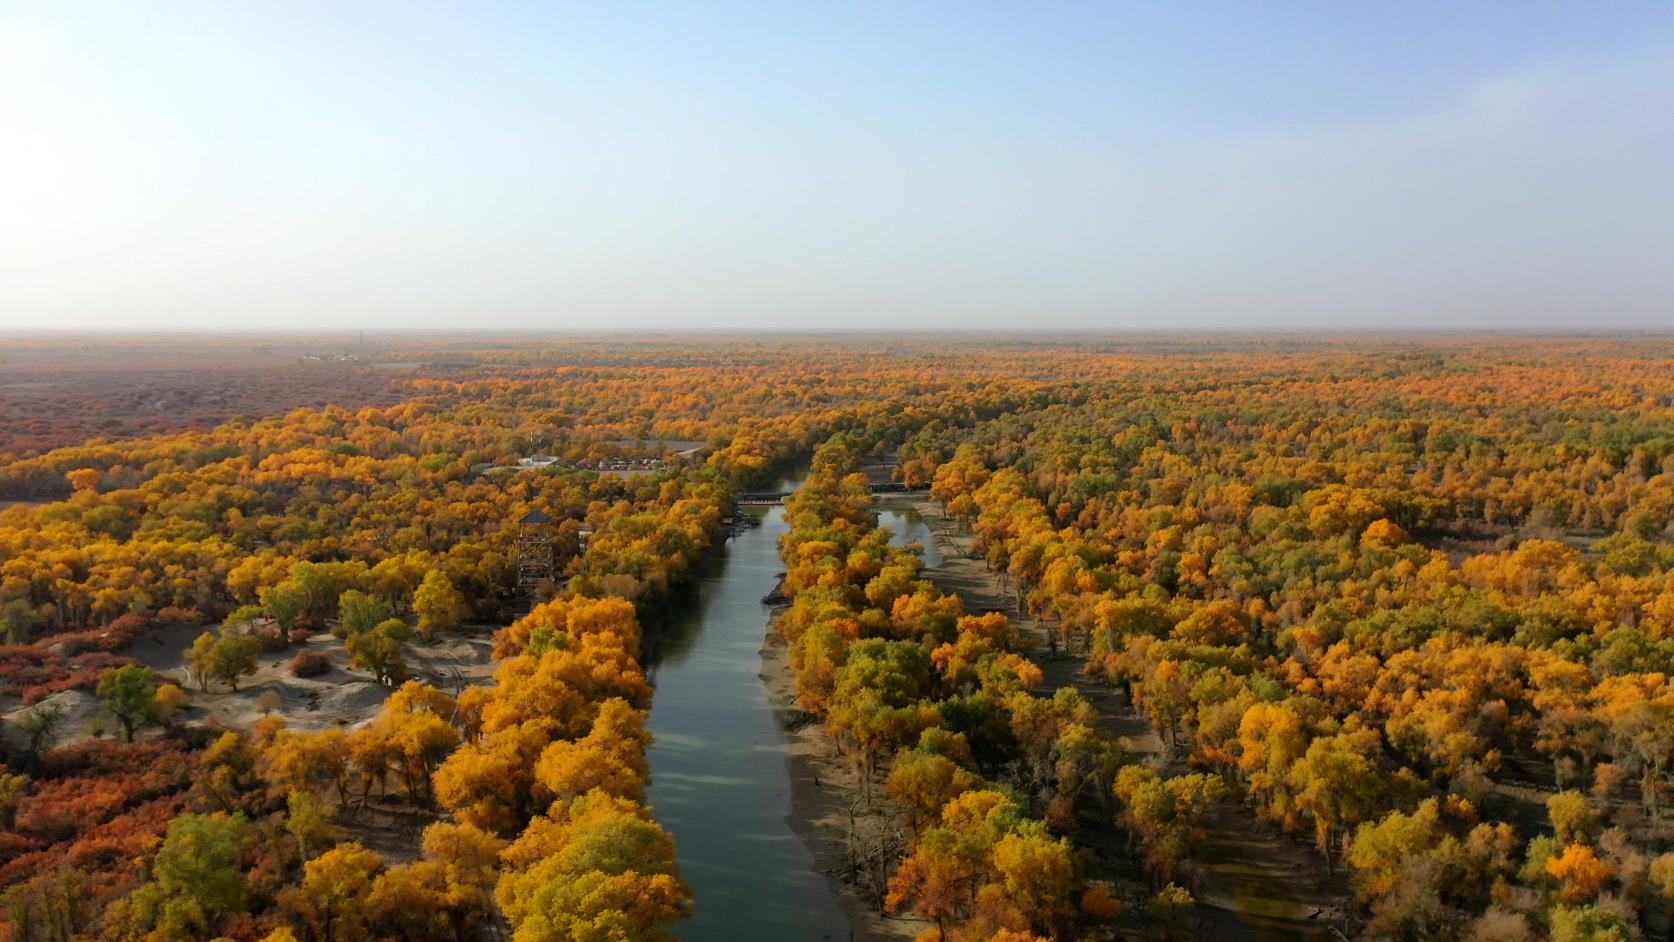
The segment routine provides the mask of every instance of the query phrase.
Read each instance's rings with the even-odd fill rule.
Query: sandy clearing
[[[267,715],[280,715],[292,729],[314,730],[332,726],[355,728],[372,720],[392,690],[376,682],[370,673],[351,668],[343,642],[326,633],[318,633],[303,643],[286,645],[282,650],[262,652],[257,673],[240,679],[236,692],[219,683],[207,691],[198,689],[187,676],[183,658],[192,641],[207,629],[202,626],[180,625],[157,628],[119,653],[142,662],[189,693],[190,703],[177,720],[182,724],[245,728]],[[431,684],[454,696],[467,686],[490,682],[495,665],[491,660],[493,625],[471,625],[461,631],[438,636],[431,642],[416,640],[408,646],[406,658],[410,678]],[[292,677],[288,667],[292,659],[305,649],[327,654],[334,666],[330,672],[311,678]],[[64,743],[85,736],[85,722],[64,725]]]
[[[116,735],[119,727],[115,719],[105,711],[100,701],[92,692],[71,688],[49,696],[29,707],[18,706],[1,716],[0,733],[11,747],[21,751],[26,747],[28,738],[17,724],[18,720],[38,710],[58,710],[57,723],[44,746],[48,749],[89,738],[95,725],[107,735]]]

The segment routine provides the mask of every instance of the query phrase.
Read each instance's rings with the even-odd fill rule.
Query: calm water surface
[[[942,558],[934,543],[932,532],[916,510],[906,506],[880,507],[878,517],[879,525],[893,531],[892,543],[899,546],[917,542],[923,549],[923,558],[925,567],[932,567],[941,564]]]
[[[775,942],[847,942],[850,926],[829,884],[790,825],[791,798],[786,739],[775,718],[760,673],[760,651],[770,613],[759,599],[773,588],[782,565],[777,556],[777,539],[786,529],[781,507],[765,510],[762,527],[744,532],[727,546],[698,587],[695,599],[675,614],[664,629],[650,668],[656,687],[649,725],[656,739],[648,754],[652,773],[648,803],[677,840],[681,876],[694,887],[694,916],[675,929],[686,942],[740,942],[760,939]],[[1297,903],[1273,892],[1274,873],[1241,874],[1229,863],[1216,869],[1234,885],[1233,908],[1240,918],[1235,938],[1312,938],[1298,926]],[[879,508],[879,524],[894,531],[896,544],[921,543],[927,567],[941,563],[928,527],[914,510],[897,504]],[[790,490],[797,482],[785,481],[779,489]]]
[[[774,588],[778,571],[777,540],[786,529],[783,507],[768,508],[761,527],[746,531],[730,542],[699,585],[695,601],[671,619],[650,670],[656,687],[648,726],[655,738],[648,754],[651,772],[648,800],[658,820],[676,837],[681,876],[694,888],[694,915],[674,930],[687,942],[731,942],[748,939],[847,941],[850,925],[824,875],[815,869],[813,857],[788,823],[791,801],[786,738],[774,715],[759,671],[769,610],[759,600]]]
[[[787,529],[782,506],[766,509],[761,527],[746,531],[729,543],[698,587],[695,600],[669,620],[650,669],[656,688],[648,726],[656,739],[648,753],[651,771],[648,800],[658,820],[676,837],[681,875],[694,888],[694,915],[675,929],[686,942],[730,942],[759,939],[787,942],[847,941],[850,925],[826,879],[789,823],[791,797],[786,738],[775,717],[762,679],[760,655],[770,611],[759,600],[773,588],[782,566],[777,555],[778,537]],[[897,543],[920,542],[926,547],[926,564],[938,563],[930,532],[915,512],[902,508],[879,511],[880,524],[895,531]]]

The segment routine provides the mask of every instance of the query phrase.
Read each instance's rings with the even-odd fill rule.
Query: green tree
[[[57,703],[42,703],[18,716],[15,723],[24,733],[28,741],[28,754],[35,759],[39,759],[62,719],[63,711]]]
[[[1075,911],[1075,902],[1079,885],[1073,847],[1066,838],[1052,838],[1038,822],[1031,823],[1000,840],[994,847],[994,867],[1004,886],[1006,899],[1037,927],[1045,930],[1054,938],[1065,938]]]
[[[136,664],[107,669],[100,677],[96,691],[106,708],[117,720],[121,726],[124,740],[132,742],[136,727],[158,720],[158,710],[154,695],[157,684],[155,671],[150,667]]]
[[[235,633],[248,623],[263,617],[265,613],[262,607],[254,605],[243,605],[228,614],[221,624],[222,633],[231,634]]]
[[[342,831],[332,824],[332,808],[319,801],[311,792],[294,790],[288,792],[286,827],[298,843],[300,857],[305,863],[312,856],[311,851],[319,850],[341,839]]]
[[[1667,906],[1674,905],[1674,852],[1668,852],[1659,855],[1650,862],[1648,869],[1648,877],[1650,889]]]
[[[351,589],[342,593],[339,598],[339,617],[341,625],[349,637],[364,633],[371,630],[390,617],[390,611],[385,604],[367,593],[355,589]]]
[[[35,620],[35,613],[24,600],[12,600],[0,607],[0,637],[8,644],[26,644]]]
[[[30,781],[27,775],[6,772],[0,765],[0,829],[12,829],[15,825],[16,811],[20,800]]]
[[[583,796],[577,803],[595,809],[570,823],[568,842],[524,871],[507,873],[496,889],[501,908],[514,929],[514,942],[561,942],[584,939],[617,940],[621,942],[663,942],[671,938],[663,926],[687,914],[690,889],[675,877],[674,840],[659,825],[631,812],[600,809]]]
[[[186,814],[171,820],[165,839],[152,865],[153,880],[133,893],[130,918],[135,926],[153,929],[153,938],[202,938],[211,932],[222,917],[245,910],[248,892],[245,879],[237,865],[254,838],[243,814],[228,815],[217,813],[212,815]]]
[[[1559,840],[1568,844],[1592,839],[1594,815],[1591,807],[1584,794],[1577,790],[1569,790],[1557,793],[1548,798],[1546,804],[1549,816]]]
[[[218,636],[215,632],[207,631],[198,636],[185,652],[184,659],[188,676],[197,683],[199,690],[206,690],[213,674],[214,660],[214,649]]]
[[[303,592],[294,584],[288,581],[261,590],[259,598],[265,612],[274,619],[282,631],[289,632],[300,615],[305,610],[307,599]]]
[[[380,683],[393,685],[406,677],[406,669],[403,655],[406,643],[412,638],[412,629],[399,619],[387,618],[370,630],[350,634],[345,643],[354,666],[372,672]]]
[[[836,671],[830,705],[828,727],[863,771],[863,788],[869,795],[872,776],[879,760],[901,747],[918,739],[923,730],[938,720],[934,707],[917,703],[931,674],[930,654],[918,643],[869,639],[851,645],[843,666]]]
[[[1379,821],[1361,823],[1355,831],[1347,860],[1355,872],[1355,885],[1362,899],[1369,902],[1393,893],[1403,860],[1429,853],[1446,834],[1436,822],[1435,800],[1429,800],[1414,814],[1392,811]]]
[[[1639,936],[1633,927],[1620,913],[1594,906],[1572,907],[1559,905],[1548,914],[1549,924],[1549,939],[1553,942],[1629,942]]]
[[[206,688],[210,680],[220,680],[227,683],[232,690],[236,691],[239,677],[255,673],[262,643],[258,639],[246,635],[206,632],[197,638],[186,654],[186,661],[189,673],[198,681],[200,688]]]
[[[84,906],[86,874],[78,869],[66,867],[53,874],[40,876],[13,886],[0,895],[0,910],[10,922],[11,938],[17,942],[33,942],[38,939],[53,940],[67,938],[85,926]]]
[[[243,635],[228,635],[217,640],[213,662],[213,675],[225,682],[236,692],[239,677],[254,673],[257,668],[261,642],[254,637]]]
[[[921,749],[903,750],[896,756],[886,783],[886,792],[890,797],[908,808],[913,822],[933,820],[948,801],[964,792],[981,786],[982,779],[946,757]]]
[[[1294,791],[1296,807],[1313,818],[1317,847],[1326,857],[1328,868],[1335,863],[1338,839],[1360,823],[1372,819],[1384,810],[1392,795],[1391,783],[1372,757],[1380,736],[1373,730],[1359,729],[1313,740],[1302,758],[1291,767],[1286,781]]]

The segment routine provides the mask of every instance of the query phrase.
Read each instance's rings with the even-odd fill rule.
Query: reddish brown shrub
[[[16,832],[0,832],[0,889],[69,867],[83,870],[88,876],[82,893],[95,911],[110,896],[130,890],[140,874],[133,866],[161,836],[170,820],[188,808],[195,760],[175,741],[155,740],[138,743],[84,742],[48,752],[30,792],[20,804]]]
[[[104,650],[110,650],[131,643],[151,627],[152,621],[148,616],[128,613],[115,618],[106,628],[102,640],[112,642],[108,647],[102,643],[98,646]]]
[[[12,860],[23,854],[34,850],[42,846],[43,842],[39,839],[29,835],[6,831],[0,831],[0,860]]]
[[[291,673],[297,677],[312,677],[321,675],[330,671],[333,666],[330,656],[323,652],[310,650],[301,652],[291,661],[290,666]]]
[[[131,659],[112,655],[103,651],[93,651],[66,657],[48,649],[59,639],[50,639],[30,646],[7,646],[0,650],[0,692],[21,696],[28,706],[61,691],[76,688],[90,689],[95,685],[101,673],[111,667],[132,663]]]
[[[69,672],[60,674],[50,679],[22,688],[20,692],[25,706],[32,706],[53,695],[69,689],[80,689],[91,690],[96,687],[99,674],[87,672]]]
[[[166,606],[157,612],[155,619],[158,623],[171,624],[197,624],[203,621],[202,615],[194,608],[183,608],[172,606]]]

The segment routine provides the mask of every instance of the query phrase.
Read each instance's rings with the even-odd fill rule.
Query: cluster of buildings
[[[581,460],[571,464],[551,455],[536,454],[521,458],[515,464],[503,465],[482,464],[472,468],[476,473],[487,474],[546,469],[575,469],[627,476],[652,474],[667,468],[674,464],[694,461],[708,448],[707,443],[692,441],[671,441],[648,442],[624,440],[610,443],[620,448],[640,450],[663,449],[660,456],[618,456]]]

